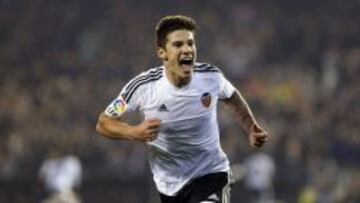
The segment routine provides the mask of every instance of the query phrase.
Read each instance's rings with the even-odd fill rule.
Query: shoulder
[[[156,81],[163,77],[162,71],[163,73],[163,68],[161,65],[160,67],[152,68],[139,74],[129,81],[124,88],[122,92],[122,97],[126,100],[124,101],[128,102],[133,94],[140,89],[142,89],[141,87],[151,84],[151,83]]]
[[[194,72],[199,73],[222,73],[220,69],[216,66],[212,64],[208,63],[195,63],[194,70]]]
[[[142,81],[144,80],[157,78],[162,76],[163,68],[161,65],[160,67],[158,67],[152,68],[146,71],[144,71],[139,74],[130,80],[129,83],[134,82]]]
[[[214,65],[209,63],[196,63],[194,67],[194,75],[196,79],[196,80],[205,81],[206,83],[206,85],[218,85],[222,86],[222,84],[227,80],[224,74],[221,70],[221,69]]]
[[[162,77],[163,67],[162,66],[158,67],[152,68],[146,71],[144,71],[133,78],[126,84],[125,89],[129,89],[143,85],[159,79]]]
[[[214,81],[214,80],[216,81],[220,80],[223,76],[223,72],[216,66],[212,64],[208,63],[196,63],[194,67],[194,71],[195,75],[196,78],[209,80]]]
[[[216,66],[212,64],[208,63],[196,63],[193,70],[194,72],[194,77],[193,77],[197,84],[201,84],[201,86],[212,88],[215,87],[220,87],[219,85],[221,84],[223,76],[221,70]]]

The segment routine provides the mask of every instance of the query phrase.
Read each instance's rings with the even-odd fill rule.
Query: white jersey
[[[220,144],[217,117],[217,105],[218,99],[229,98],[233,93],[235,89],[232,85],[217,68],[205,63],[197,63],[194,68],[191,81],[187,86],[179,88],[170,83],[165,74],[165,67],[160,67],[151,69],[139,75],[130,81],[123,89],[119,95],[107,108],[105,112],[109,116],[114,117],[118,117],[125,113],[138,109],[142,112],[144,119],[157,118],[161,120],[160,132],[155,140],[147,143],[149,148],[149,160],[151,168],[157,188],[161,193],[171,196],[176,194],[187,182],[194,178],[210,173],[229,170],[229,163],[227,157],[221,148]]]

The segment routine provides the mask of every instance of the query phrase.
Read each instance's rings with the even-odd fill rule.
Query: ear
[[[158,57],[164,61],[167,61],[168,60],[166,52],[164,48],[160,47],[158,47],[157,52]]]

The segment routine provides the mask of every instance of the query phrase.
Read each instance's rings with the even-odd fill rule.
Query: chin
[[[184,75],[183,80],[186,81],[190,81],[192,76],[191,73],[189,74]]]

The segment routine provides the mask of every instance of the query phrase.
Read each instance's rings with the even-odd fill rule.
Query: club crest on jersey
[[[205,93],[201,96],[201,101],[204,107],[208,108],[210,106],[211,102],[211,94],[207,92]]]

